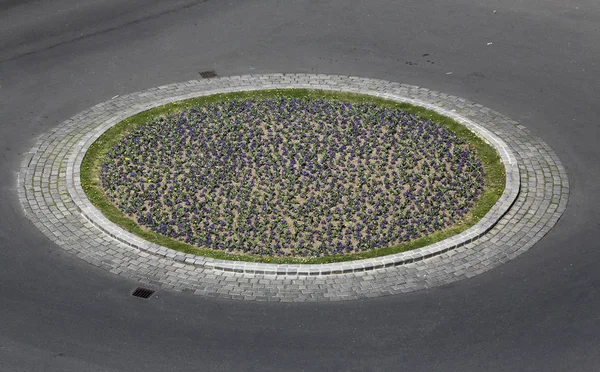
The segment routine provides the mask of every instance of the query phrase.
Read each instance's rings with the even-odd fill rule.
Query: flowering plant
[[[190,108],[172,116],[159,118],[130,132],[107,153],[100,172],[102,187],[108,198],[122,211],[150,230],[199,247],[244,254],[301,257],[343,254],[390,246],[416,239],[454,224],[464,216],[483,190],[484,174],[481,162],[467,145],[453,133],[430,121],[396,108],[379,107],[374,105],[323,100],[278,97],[254,100],[234,100]]]

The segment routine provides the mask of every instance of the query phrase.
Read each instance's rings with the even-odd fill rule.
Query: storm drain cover
[[[155,291],[153,290],[148,289],[139,287],[140,288],[135,289],[135,290],[132,294],[132,296],[141,298],[146,299],[147,299],[155,293]]]
[[[211,71],[206,71],[200,72],[198,73],[202,76],[201,77],[206,79],[209,78],[214,78],[218,76],[216,72],[213,70],[209,70]]]

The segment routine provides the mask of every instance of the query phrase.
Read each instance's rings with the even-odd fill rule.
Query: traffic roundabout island
[[[157,289],[162,288],[231,299],[277,301],[331,301],[396,294],[428,288],[477,275],[521,254],[543,237],[559,219],[566,206],[569,189],[565,170],[552,150],[517,123],[492,110],[464,99],[410,85],[348,76],[298,74],[273,74],[215,78],[168,85],[111,99],[73,117],[39,139],[23,161],[19,175],[19,194],[25,213],[42,232],[61,247],[94,265]]]

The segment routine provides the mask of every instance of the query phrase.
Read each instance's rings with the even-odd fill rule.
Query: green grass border
[[[134,115],[113,126],[99,137],[88,149],[83,160],[80,171],[81,184],[91,203],[103,213],[109,220],[130,232],[150,242],[181,252],[218,259],[255,262],[287,264],[318,264],[356,260],[378,257],[415,249],[435,243],[460,233],[474,225],[489,211],[503,193],[505,185],[505,168],[496,150],[464,126],[452,119],[422,107],[372,96],[352,93],[302,89],[275,89],[267,90],[236,92],[197,97],[157,107]],[[482,162],[485,173],[485,187],[480,197],[473,205],[469,213],[460,221],[451,227],[399,245],[350,254],[300,258],[288,257],[269,257],[232,254],[216,250],[196,247],[162,235],[141,227],[133,219],[128,217],[106,198],[100,184],[100,167],[103,159],[112,146],[137,126],[147,123],[157,117],[170,115],[195,106],[236,99],[258,99],[283,96],[293,98],[299,98],[333,100],[354,103],[374,104],[383,107],[398,108],[430,120],[453,132],[467,143],[475,151]]]

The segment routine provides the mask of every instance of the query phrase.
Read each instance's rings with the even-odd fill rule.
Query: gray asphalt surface
[[[272,0],[216,1],[100,0],[0,1],[0,371],[532,371],[600,371],[600,201],[600,145],[600,4],[595,0],[486,0],[288,1]],[[463,97],[492,108],[520,122],[552,147],[567,169],[571,184],[570,205],[553,231],[523,256],[477,277],[450,285],[406,295],[343,303],[289,305],[225,301],[163,291],[148,302],[128,295],[138,285],[95,268],[53,246],[24,216],[16,196],[16,173],[23,154],[33,145],[35,138],[82,110],[115,96],[164,84],[199,78],[198,72],[214,69],[222,76],[250,73],[297,72],[348,74],[404,82]]]

